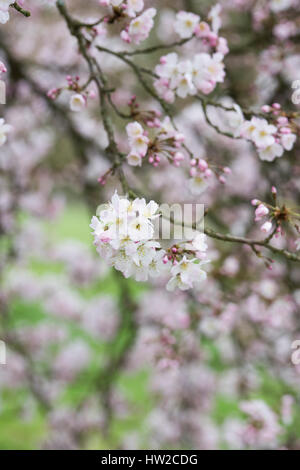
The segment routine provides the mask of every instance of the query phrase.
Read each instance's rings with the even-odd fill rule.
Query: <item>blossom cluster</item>
[[[219,30],[221,26],[221,4],[217,4],[213,7],[212,7],[208,15],[208,22],[202,21],[199,15],[185,11],[181,11],[177,13],[174,28],[177,34],[182,38],[189,38],[193,36],[199,37],[208,41],[211,46],[216,46],[223,47],[226,43],[226,39],[218,37]]]
[[[257,206],[255,212],[255,220],[256,222],[261,220],[267,216],[268,216],[269,212],[270,212],[268,208],[265,204],[258,202],[257,203],[255,199],[252,205],[256,204]],[[261,231],[267,233],[272,229],[272,223],[269,219],[263,223],[261,227]]]
[[[220,183],[225,184],[227,175],[231,174],[231,168],[227,167],[218,166],[210,164],[203,158],[194,158],[190,160],[190,173],[189,188],[193,195],[199,195],[203,193],[207,188],[212,177],[215,175]]]
[[[180,166],[180,164],[185,157],[180,148],[184,140],[184,136],[174,129],[174,128],[169,117],[167,117],[162,121],[159,120],[157,116],[153,120],[147,119],[146,124],[151,132],[150,133],[137,121],[128,124],[126,128],[130,149],[127,159],[128,164],[132,166],[141,166],[143,157],[147,157],[149,163],[156,167],[159,165],[162,156],[165,156],[172,163],[176,166]]]
[[[79,82],[80,78],[79,76],[72,77],[70,74],[66,76],[67,85],[64,87],[58,87],[50,89],[47,93],[48,98],[52,100],[56,100],[64,90],[72,91],[69,104],[71,111],[76,112],[82,112],[87,105],[88,99],[89,98],[93,99],[95,96],[94,90],[90,90],[85,86],[80,86]]]
[[[261,160],[272,161],[276,158],[282,156],[285,150],[288,151],[292,150],[296,140],[296,135],[293,131],[292,127],[287,116],[280,116],[276,117],[280,109],[280,104],[274,103],[271,107],[266,105],[262,107],[265,113],[273,113],[274,120],[274,124],[270,124],[266,119],[254,116],[249,120],[245,121],[240,128],[240,132],[241,136],[253,142],[256,147]]]
[[[160,64],[156,66],[155,71],[159,78],[155,80],[154,85],[160,96],[167,102],[173,102],[176,95],[184,99],[189,95],[194,95],[199,91],[205,94],[211,93],[215,88],[217,83],[223,82],[225,77],[225,73],[223,60],[225,55],[229,52],[226,39],[218,36],[219,29],[221,24],[220,15],[220,6],[216,5],[211,11],[209,15],[211,26],[206,22],[200,22],[200,17],[192,13],[181,11],[176,15],[175,30],[183,39],[195,36],[201,39],[204,44],[209,46],[213,49],[214,53],[210,54],[206,52],[202,52],[195,55],[192,60],[179,60],[177,53],[171,53],[160,58]]]
[[[177,287],[183,291],[199,285],[206,277],[206,273],[202,270],[202,265],[207,262],[195,257],[195,253],[201,253],[201,258],[206,249],[206,245],[203,234],[197,234],[190,244],[181,247],[174,246],[166,252],[154,238],[155,230],[153,222],[159,217],[158,204],[152,200],[147,204],[145,200],[137,198],[132,201],[126,198],[120,198],[116,192],[109,203],[100,209],[98,217],[93,216],[90,227],[93,229],[94,243],[99,254],[107,263],[123,273],[126,278],[133,277],[138,281],[147,281],[149,277],[157,277],[169,270],[172,276],[167,285],[167,290],[173,290]]]
[[[153,240],[154,231],[153,220],[157,215],[158,205],[153,201],[148,203],[143,199],[136,199],[132,202],[125,198],[120,198],[116,192],[110,202],[104,209],[100,210],[99,217],[93,216],[91,226],[93,230],[94,240],[98,253],[111,265],[123,273],[126,278],[134,276],[136,280],[142,281],[146,281],[149,275],[156,276],[164,266],[163,261],[164,251],[160,249],[160,244]]]
[[[195,55],[192,62],[189,60],[179,61],[177,53],[171,53],[160,58],[160,64],[156,66],[155,71],[159,78],[154,83],[156,90],[163,99],[168,102],[174,102],[176,94],[181,98],[185,98],[189,95],[196,95],[198,90],[205,94],[211,93],[218,82],[223,82],[225,75],[223,59],[225,57],[220,53],[215,53],[211,55],[207,53],[200,53]]]
[[[107,6],[112,8],[112,14],[120,17],[131,18],[130,22],[125,26],[120,35],[122,40],[128,43],[132,43],[138,44],[147,38],[154,25],[153,19],[156,14],[156,8],[149,8],[141,13],[144,8],[144,0],[100,0],[100,5]],[[108,17],[106,21],[110,21]]]
[[[295,229],[298,236],[300,232],[298,224],[299,214],[292,209],[288,207],[284,204],[279,206],[277,199],[277,190],[273,185],[272,192],[273,204],[269,204],[261,201],[257,199],[252,199],[251,204],[256,207],[255,212],[255,221],[257,222],[263,220],[265,220],[261,227],[261,231],[265,233],[269,233],[273,227],[273,221],[275,224],[274,228],[275,230],[274,236],[277,237],[284,234],[283,228],[283,224],[288,224]],[[295,243],[298,250],[299,248],[299,238]]]
[[[138,44],[148,38],[149,34],[152,29],[154,25],[154,18],[156,14],[156,8],[150,8],[145,10],[142,14],[133,19],[125,29],[121,33],[121,39],[127,43],[132,43]]]

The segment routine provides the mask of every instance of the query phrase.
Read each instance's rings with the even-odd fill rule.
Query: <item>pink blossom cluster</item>
[[[56,100],[64,90],[68,90],[73,92],[70,99],[70,103],[69,103],[71,111],[76,112],[80,112],[84,110],[87,106],[88,98],[95,98],[95,94],[94,90],[90,89],[90,90],[85,87],[81,87],[79,83],[80,78],[79,76],[73,77],[70,75],[66,76],[67,86],[63,88],[53,88],[48,91],[47,96],[52,100]]]
[[[156,14],[156,8],[149,8],[144,11],[144,0],[99,0],[100,5],[110,7],[112,10],[112,17],[117,16],[125,17],[126,20],[130,19],[130,22],[125,26],[120,35],[121,39],[125,42],[138,44],[147,39],[154,25],[153,19]],[[109,17],[107,17],[107,22],[109,22]]]
[[[241,135],[245,138],[252,141],[257,148],[259,156],[261,160],[272,161],[276,158],[282,156],[285,150],[290,151],[294,145],[297,137],[287,117],[283,115],[279,115],[281,106],[277,103],[275,103],[271,106],[265,105],[261,108],[267,115],[267,117],[271,116],[273,124],[270,124],[265,118],[254,117],[249,121],[245,121],[240,128]]]
[[[220,7],[218,4],[210,10],[209,17],[212,27],[206,22],[200,22],[200,16],[183,11],[178,13],[176,17],[175,30],[183,39],[195,36],[201,39],[203,43],[209,45],[214,51],[213,55],[205,52],[195,54],[192,60],[179,60],[177,53],[171,53],[165,56],[161,57],[159,66],[157,65],[155,71],[159,78],[154,83],[156,90],[163,99],[168,102],[174,102],[176,95],[184,99],[189,95],[195,95],[199,91],[205,94],[210,94],[215,88],[217,84],[223,82],[225,77],[224,65],[223,61],[224,57],[229,51],[227,44],[226,39],[218,36],[219,29],[221,24],[220,15]]]
[[[231,169],[228,167],[218,167],[212,164],[210,165],[205,159],[199,158],[193,158],[190,162],[191,167],[190,172],[191,179],[189,181],[189,187],[192,194],[196,195],[200,195],[206,190],[213,175],[215,175],[220,183],[225,184],[226,182],[226,175],[231,174]]]
[[[147,157],[149,163],[155,167],[157,167],[161,161],[161,157],[166,157],[168,161],[178,167],[185,158],[181,148],[184,138],[182,134],[175,130],[168,115],[162,122],[157,116],[153,120],[147,119],[146,124],[149,130],[145,130],[139,122],[132,122],[126,126],[127,135],[129,141],[130,151],[127,157],[128,164],[132,166],[141,166],[144,157]]]

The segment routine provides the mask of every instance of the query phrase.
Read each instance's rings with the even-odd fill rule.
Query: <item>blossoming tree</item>
[[[0,339],[8,345],[7,364],[0,368],[0,392],[9,406],[11,396],[17,404],[17,413],[25,413],[33,423],[37,418],[46,423],[44,435],[27,444],[49,448],[175,448],[209,449],[226,448],[299,448],[299,372],[297,351],[300,247],[299,170],[299,103],[292,97],[300,72],[299,31],[299,6],[297,0],[224,0],[216,4],[206,1],[91,0],[87,2],[56,0],[0,1],[0,77],[6,84],[7,96],[0,115],[0,225],[1,247],[0,272],[4,287],[0,295],[1,315]],[[181,237],[160,237],[156,227],[165,222],[174,228],[186,228],[185,220],[163,210],[163,204],[205,208],[199,220],[193,221]],[[136,427],[117,432],[119,424],[132,416],[136,417]],[[62,240],[56,233],[63,219],[70,239]],[[86,243],[79,240],[83,228],[92,232]],[[140,394],[138,399],[129,398],[138,387]],[[20,405],[20,392],[27,398]]]

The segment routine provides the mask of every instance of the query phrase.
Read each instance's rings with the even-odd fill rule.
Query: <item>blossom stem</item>
[[[24,16],[26,17],[30,17],[31,15],[30,11],[24,9],[19,5],[17,1],[13,2],[10,6],[20,13]]]

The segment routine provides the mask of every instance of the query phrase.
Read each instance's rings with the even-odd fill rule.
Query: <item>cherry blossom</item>
[[[184,12],[186,11],[182,11],[176,14],[176,21],[174,27],[175,31],[178,33],[181,38],[188,38],[192,36],[195,32],[196,28],[199,24],[200,18],[199,16],[192,13]]]
[[[0,118],[0,146],[2,146],[6,143],[7,139],[7,134],[12,131],[12,126],[8,124],[6,124],[4,119],[2,118]]]
[[[11,3],[11,1],[9,0],[1,0],[0,3],[0,23],[3,24],[7,23],[9,20],[9,11]]]
[[[83,110],[86,105],[86,101],[84,97],[80,94],[75,94],[71,96],[70,103],[70,109],[75,112],[79,112]]]
[[[131,21],[129,25],[128,30],[124,30],[121,34],[121,38],[126,42],[134,42],[136,45],[148,38],[150,32],[154,25],[153,19],[156,14],[156,8],[149,8],[143,12],[140,16],[138,16]]]

